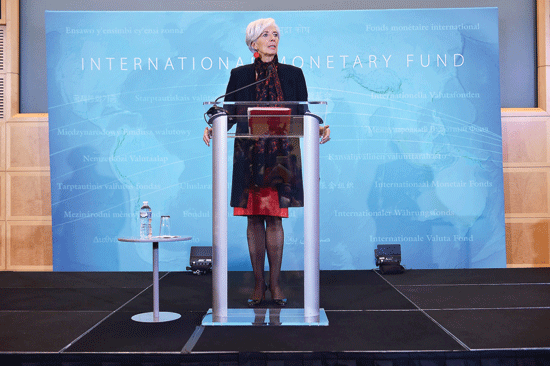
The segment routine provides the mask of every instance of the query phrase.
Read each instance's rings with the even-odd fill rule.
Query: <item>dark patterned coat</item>
[[[240,138],[236,137],[234,145],[233,172],[230,206],[235,207],[247,207],[249,187],[254,185],[261,186],[271,186],[277,189],[279,196],[279,204],[281,208],[303,206],[303,188],[301,168],[301,156],[298,138],[283,139],[279,138],[265,139],[259,144],[252,139]],[[305,78],[301,69],[293,66],[279,63],[277,71],[283,92],[284,101],[307,101],[308,96]],[[226,91],[228,93],[255,82],[256,77],[253,63],[232,69],[230,79]],[[251,86],[225,97],[225,101],[252,101],[256,100],[255,86]],[[236,123],[236,135],[248,133],[248,122],[244,120]],[[227,108],[229,112],[246,115],[246,111],[237,111]],[[291,114],[302,114],[303,112],[294,107]],[[267,154],[262,150],[267,148]],[[232,124],[230,119],[230,129]]]

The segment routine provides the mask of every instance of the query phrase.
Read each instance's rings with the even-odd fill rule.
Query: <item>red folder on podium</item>
[[[249,130],[251,135],[276,135],[285,136],[289,134],[291,109],[290,108],[276,107],[250,107],[248,110],[248,116]]]

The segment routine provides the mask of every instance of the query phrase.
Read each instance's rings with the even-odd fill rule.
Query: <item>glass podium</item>
[[[212,280],[213,302],[202,322],[202,326],[259,325],[314,325],[325,326],[329,324],[324,309],[320,308],[319,297],[319,239],[319,148],[320,142],[319,127],[326,115],[326,102],[224,102],[222,106],[217,102],[205,102],[205,119],[212,128],[213,182],[213,235]],[[244,308],[228,309],[228,302],[228,166],[228,138],[256,141],[263,139],[301,140],[301,162],[303,186],[304,228],[304,308]],[[287,161],[282,161],[280,165],[283,172],[292,170]]]

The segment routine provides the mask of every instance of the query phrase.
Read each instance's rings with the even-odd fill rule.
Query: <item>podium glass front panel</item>
[[[317,101],[307,102],[286,102],[205,102],[203,105],[205,109],[205,119],[210,126],[212,123],[212,117],[220,113],[225,113],[228,117],[228,129],[227,138],[233,138],[237,137],[244,138],[273,137],[295,137],[302,138],[304,134],[303,123],[305,116],[312,116],[317,119],[319,124],[323,124],[326,116],[326,102]]]

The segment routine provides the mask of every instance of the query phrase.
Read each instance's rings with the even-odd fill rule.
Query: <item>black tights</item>
[[[263,295],[265,282],[264,275],[265,256],[267,252],[270,273],[269,278],[269,283],[272,299],[283,299],[285,297],[279,283],[279,278],[281,269],[284,241],[284,235],[282,223],[282,218],[271,216],[263,216],[253,215],[248,217],[247,236],[250,256],[255,280],[255,285],[253,299],[261,299]]]

